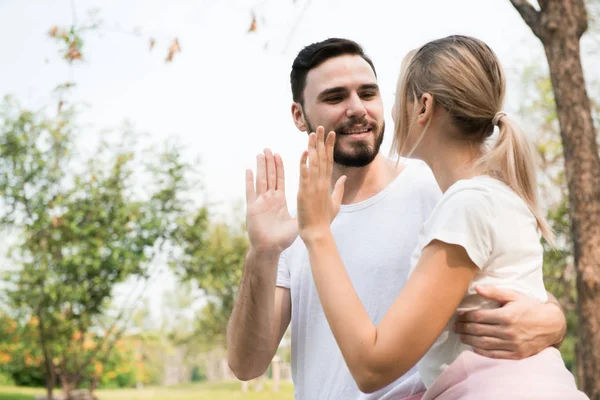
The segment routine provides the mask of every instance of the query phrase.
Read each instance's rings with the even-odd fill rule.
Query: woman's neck
[[[429,165],[442,192],[444,192],[457,181],[464,179],[468,179],[482,174],[482,168],[476,168],[477,162],[481,156],[481,152],[472,145],[463,141],[458,141],[454,140],[441,144],[437,150],[432,152],[435,156],[429,157],[430,159],[424,161]]]

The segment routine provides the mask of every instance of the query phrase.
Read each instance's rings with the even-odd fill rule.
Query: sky
[[[85,135],[96,138],[101,130],[119,127],[127,119],[136,131],[147,133],[154,142],[175,138],[184,145],[191,156],[199,155],[208,200],[219,212],[225,212],[244,196],[244,169],[254,166],[256,154],[268,146],[281,154],[287,167],[287,196],[293,201],[297,186],[297,162],[307,137],[293,126],[290,110],[289,72],[294,57],[303,46],[328,37],[347,37],[362,43],[377,68],[389,126],[393,126],[390,113],[399,65],[407,51],[429,40],[455,33],[470,34],[485,41],[497,52],[508,71],[531,61],[532,47],[542,56],[541,47],[508,0],[476,0],[391,2],[382,0],[361,1],[322,0],[236,1],[74,0],[35,1],[0,0],[0,13],[3,50],[0,55],[4,79],[0,79],[0,94],[10,93],[28,107],[56,106],[57,96],[50,93],[58,84],[73,80],[77,85],[69,99],[86,104],[81,119],[86,126]],[[84,35],[84,62],[70,67],[59,55],[59,47],[46,35],[52,25],[67,26],[73,23],[72,3],[77,23],[85,23],[90,10],[97,9],[103,26]],[[183,50],[176,54],[172,63],[165,63],[166,49],[176,36]],[[257,32],[248,33],[253,11],[257,17]],[[148,37],[156,38],[155,48],[149,52]],[[389,133],[383,146],[386,152],[392,139]],[[129,35],[136,27],[140,28],[141,36]]]
[[[184,146],[189,159],[199,156],[204,190],[197,190],[198,203],[210,204],[215,213],[228,214],[233,204],[244,199],[244,170],[254,167],[256,154],[268,147],[282,155],[286,169],[286,195],[291,207],[296,195],[298,176],[296,166],[306,142],[306,134],[296,130],[291,117],[290,68],[295,55],[305,45],[331,37],[346,37],[361,43],[376,66],[383,98],[388,132],[382,148],[387,155],[392,133],[391,108],[400,61],[408,51],[430,40],[451,34],[467,34],[483,40],[497,53],[508,75],[508,113],[516,109],[515,95],[521,70],[533,63],[547,69],[542,47],[508,0],[422,0],[418,1],[296,0],[169,0],[0,0],[1,66],[0,95],[11,94],[26,107],[55,109],[58,99],[51,91],[59,84],[72,80],[76,84],[67,101],[82,104],[80,122],[84,128],[83,151],[92,152],[94,143],[106,129],[118,129],[126,119],[137,132],[147,133],[146,141],[159,147],[164,140],[175,139]],[[83,62],[70,66],[61,59],[58,46],[47,35],[50,27],[84,23],[95,8],[102,27],[84,34]],[[172,278],[159,280],[150,290],[153,305],[175,284]],[[164,62],[169,44],[177,37],[182,48],[171,63]],[[254,12],[257,18],[257,31],[248,32]],[[149,50],[148,37],[156,39],[154,50]],[[141,35],[130,34],[137,26]]]

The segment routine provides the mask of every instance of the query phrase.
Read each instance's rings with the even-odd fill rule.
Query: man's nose
[[[346,116],[349,118],[363,118],[366,114],[366,109],[362,100],[356,92],[348,98],[347,103]]]

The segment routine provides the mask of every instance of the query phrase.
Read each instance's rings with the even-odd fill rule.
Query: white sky
[[[307,0],[237,1],[75,0],[77,21],[86,21],[88,10],[99,8],[105,29],[85,35],[84,54],[86,61],[71,68],[60,58],[57,46],[46,34],[52,25],[66,26],[72,23],[70,0],[0,0],[0,27],[2,35],[0,94],[12,93],[27,106],[38,107],[50,103],[56,107],[50,92],[57,84],[73,79],[77,84],[73,98],[89,104],[82,117],[91,127],[85,133],[94,137],[100,129],[118,127],[127,118],[139,132],[148,132],[156,141],[170,136],[179,138],[192,155],[199,154],[209,200],[223,204],[218,210],[227,210],[232,202],[244,198],[244,169],[253,166],[256,153],[268,146],[281,154],[287,166],[288,198],[294,200],[298,177],[295,168],[300,153],[305,144],[305,134],[295,130],[290,115],[291,93],[289,87],[289,73],[293,58],[304,45],[333,36],[352,38],[362,44],[373,59],[378,72],[386,109],[388,133],[383,149],[388,150],[393,126],[390,116],[394,87],[400,62],[407,51],[431,39],[454,33],[470,34],[483,39],[498,53],[506,68],[519,70],[524,62],[531,63],[532,46],[540,56],[541,47],[508,0],[368,1],[321,0],[312,2],[306,9],[299,25],[292,30]],[[167,46],[177,36],[182,49],[171,64],[164,63]],[[252,9],[258,14],[258,31],[247,35]],[[137,26],[141,27],[142,37],[116,33],[117,29],[130,31]],[[155,37],[157,42],[153,52],[148,51],[147,36]]]
[[[307,0],[261,0],[169,0],[74,0],[77,21],[85,21],[89,10],[97,8],[105,27],[85,35],[84,62],[70,67],[60,58],[57,46],[46,34],[52,25],[67,26],[74,21],[69,0],[0,0],[0,66],[0,95],[12,94],[27,107],[56,106],[57,100],[49,93],[58,84],[71,80],[77,83],[72,99],[87,103],[81,119],[89,126],[84,144],[93,143],[101,129],[119,127],[127,119],[137,131],[149,133],[152,141],[177,136],[192,156],[200,154],[205,188],[211,202],[217,203],[215,210],[225,212],[244,196],[244,169],[254,166],[255,155],[267,146],[281,154],[286,165],[287,198],[294,201],[298,178],[296,168],[299,156],[306,143],[306,136],[295,129],[290,114],[289,72],[293,58],[304,45],[333,36],[350,38],[362,44],[375,63],[384,100],[388,130],[383,149],[387,155],[393,126],[390,113],[399,64],[407,51],[429,40],[455,33],[468,34],[484,40],[496,51],[509,75],[509,95],[517,90],[519,73],[526,64],[538,63],[545,68],[542,46],[507,0],[433,0],[407,1]],[[164,62],[168,45],[177,36],[182,50],[169,65]],[[258,32],[247,34],[253,9],[258,17]],[[136,37],[116,32],[131,29],[141,27],[142,36]],[[156,39],[155,49],[149,53],[147,39],[150,35]],[[154,287],[156,295],[167,287],[166,280]],[[509,105],[505,109],[510,112],[518,107]],[[304,15],[296,27],[299,15]]]

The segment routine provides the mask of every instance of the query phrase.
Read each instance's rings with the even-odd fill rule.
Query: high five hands
[[[333,171],[333,153],[335,141],[335,132],[329,132],[325,140],[324,127],[318,127],[317,132],[309,134],[308,149],[303,152],[300,163],[300,182],[297,200],[297,220],[289,214],[285,196],[285,180],[283,162],[278,154],[273,155],[270,149],[265,149],[264,153],[257,156],[257,171],[255,180],[251,169],[246,170],[246,199],[247,213],[246,220],[251,250],[260,254],[272,253],[276,255],[291,245],[299,233],[303,241],[314,239],[325,232],[339,211],[344,191],[345,176],[340,177],[336,182],[333,192],[331,192],[331,179]]]

